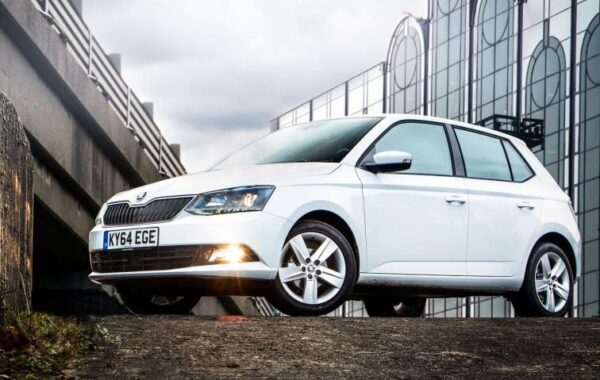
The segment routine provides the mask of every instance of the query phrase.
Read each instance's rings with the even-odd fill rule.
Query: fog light
[[[209,262],[214,263],[238,263],[248,261],[248,256],[245,250],[241,246],[237,245],[230,245],[226,246],[220,247],[214,249],[210,255]]]

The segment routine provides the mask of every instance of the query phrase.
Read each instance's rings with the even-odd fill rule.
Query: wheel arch
[[[292,228],[302,222],[308,220],[317,220],[328,224],[340,231],[352,246],[357,265],[357,277],[360,272],[360,251],[356,237],[354,232],[347,221],[335,212],[323,209],[318,209],[306,213],[297,219]]]
[[[577,260],[575,255],[575,251],[570,242],[565,236],[557,232],[548,232],[540,237],[536,242],[533,248],[530,253],[528,263],[537,247],[544,243],[551,243],[555,244],[561,248],[566,254],[572,269],[575,277],[577,276],[578,270],[578,265]]]

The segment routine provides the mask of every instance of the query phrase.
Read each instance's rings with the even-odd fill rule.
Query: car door
[[[507,277],[516,275],[519,265],[524,258],[538,224],[543,202],[539,195],[539,184],[531,169],[510,141],[491,135],[461,128],[455,128],[463,159],[466,173],[465,181],[469,195],[469,232],[467,254],[467,276],[482,276]]]
[[[467,234],[467,194],[463,178],[454,175],[453,159],[448,141],[450,128],[442,124],[417,121],[404,121],[391,127],[371,147],[362,162],[368,162],[375,153],[392,150],[412,153],[412,166],[408,170],[390,173],[373,173],[358,167],[357,172],[363,186],[363,192],[368,261],[368,273],[423,275],[462,275],[466,273],[465,267]]]

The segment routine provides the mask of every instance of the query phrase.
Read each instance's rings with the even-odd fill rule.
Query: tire
[[[282,251],[280,264],[277,276],[273,282],[271,291],[268,297],[269,302],[284,314],[295,316],[308,316],[321,315],[331,312],[341,305],[352,291],[357,277],[357,267],[355,255],[351,245],[341,232],[330,225],[320,221],[308,220],[299,223],[290,231]]]
[[[420,297],[405,297],[393,299],[378,297],[370,297],[363,300],[364,305],[367,312],[370,317],[420,317],[423,315],[425,308],[426,298]]]
[[[572,304],[573,292],[573,270],[567,255],[560,247],[555,244],[546,242],[535,247],[528,263],[523,284],[519,292],[511,297],[511,301],[518,317],[564,317]]]
[[[178,296],[158,296],[150,292],[145,292],[128,289],[118,289],[118,292],[124,304],[131,313],[136,314],[175,314],[182,315],[190,313],[201,297],[192,295]]]

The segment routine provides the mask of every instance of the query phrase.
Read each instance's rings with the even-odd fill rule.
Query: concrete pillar
[[[0,92],[0,325],[20,311],[31,308],[32,271],[33,191],[33,160],[28,140],[23,127],[20,123],[14,107],[4,94]]]

